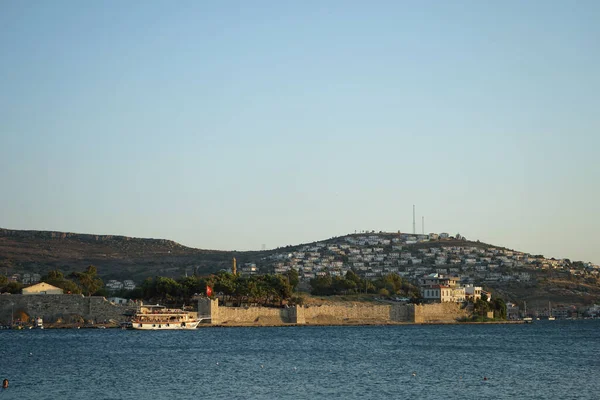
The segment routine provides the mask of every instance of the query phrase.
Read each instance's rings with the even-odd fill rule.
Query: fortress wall
[[[256,307],[219,307],[219,324],[226,324],[231,323],[235,324],[272,323],[285,323],[289,322],[287,309],[276,308]]]
[[[217,299],[200,298],[198,302],[199,315],[211,316],[211,324],[229,324],[233,325],[240,324],[276,325],[289,323],[296,324],[334,325],[341,324],[382,323],[381,324],[398,322],[402,323],[443,323],[456,322],[459,318],[469,315],[467,311],[461,309],[459,304],[451,303],[419,305],[407,304],[387,304],[383,305],[371,304],[350,304],[311,306],[296,306],[288,308],[246,307],[229,307],[219,306]]]
[[[307,324],[316,323],[342,323],[346,322],[385,323],[390,321],[390,305],[355,305],[333,305],[311,306],[304,308],[304,316]]]
[[[204,317],[210,316],[211,320],[210,323],[214,325],[228,324],[235,325],[260,324],[269,325],[277,325],[291,322],[290,317],[290,311],[294,308],[279,308],[257,307],[227,307],[219,305],[218,299],[198,298],[198,312],[199,316]]]
[[[410,304],[395,304],[390,307],[390,320],[394,322],[415,322],[415,309],[414,305]]]
[[[85,297],[81,295],[71,295],[67,294],[59,295],[42,294],[38,295],[4,295],[0,296],[0,323],[10,323],[11,317],[11,311],[14,310],[15,320],[20,312],[24,312],[31,318],[38,317],[42,317],[45,322],[53,322],[60,318],[66,321],[71,320],[75,318],[82,317],[86,320],[101,321],[113,319],[119,321],[125,321],[124,313],[132,308],[112,304],[103,297],[99,296]]]
[[[445,303],[420,305],[406,304],[379,305],[371,304],[326,305],[316,306],[296,306],[288,308],[246,307],[224,307],[218,305],[218,301],[204,298],[199,300],[198,310],[200,315],[211,315],[211,324],[259,324],[274,325],[290,323],[297,324],[328,324],[332,325],[343,324],[380,323],[400,322],[409,323],[453,323],[469,315],[468,311],[463,309],[456,303]]]
[[[457,303],[434,303],[436,304],[416,305],[414,307],[414,323],[451,323],[455,322],[459,319],[470,315],[467,310],[461,308],[461,305]]]

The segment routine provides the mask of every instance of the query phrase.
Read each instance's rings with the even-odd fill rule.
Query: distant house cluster
[[[20,274],[16,273],[18,274],[13,274],[7,277],[9,282],[19,282],[25,285],[29,285],[34,284],[40,282],[41,278],[41,275],[37,273],[28,273]]]
[[[237,272],[241,275],[255,275],[259,273],[259,270],[255,263],[246,263],[241,265],[239,271]]]
[[[123,282],[116,280],[109,280],[105,285],[105,287],[110,291],[127,290],[132,290],[136,288],[136,287],[135,283],[131,280],[124,280]]]
[[[266,260],[266,264],[272,264],[274,273],[284,273],[292,269],[299,271],[301,279],[309,279],[328,274],[335,276],[342,276],[351,269],[368,278],[374,278],[389,273],[395,273],[415,279],[432,272],[443,274],[461,274],[472,280],[497,281],[514,281],[526,282],[531,279],[531,274],[523,269],[529,266],[534,266],[542,269],[563,267],[567,265],[565,261],[541,258],[524,253],[491,247],[485,248],[478,246],[453,246],[445,245],[445,239],[451,238],[448,233],[432,234],[426,235],[392,234],[353,235],[345,237],[339,243],[326,243],[320,242],[303,246],[292,252],[275,254]],[[499,270],[502,266],[514,269],[508,274],[503,274]],[[416,247],[411,245],[426,243],[427,247]]]
[[[540,319],[544,319],[550,316],[559,319],[578,319],[583,317],[585,318],[600,319],[600,305],[596,304],[584,307],[577,307],[573,305],[554,305],[548,304],[548,306],[540,308],[534,307],[528,307],[525,309],[521,309],[516,303],[506,302],[507,310],[507,319],[512,320],[516,320],[525,317]]]
[[[580,263],[576,265],[564,259],[556,259],[470,242],[458,234],[452,236],[447,233],[431,233],[426,235],[399,233],[371,233],[369,234],[356,234],[300,246],[291,251],[282,250],[261,260],[260,266],[252,265],[257,270],[282,274],[292,269],[297,271],[301,280],[307,280],[324,275],[343,276],[351,269],[364,278],[373,279],[391,273],[395,273],[415,281],[433,273],[445,276],[455,276],[462,287],[468,288],[473,285],[516,282],[523,283],[533,282],[540,271],[552,270],[565,274],[599,276],[600,267],[589,263]],[[452,292],[448,289],[443,293],[451,298],[461,298],[460,290]]]

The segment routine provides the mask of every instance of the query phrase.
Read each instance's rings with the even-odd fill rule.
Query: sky
[[[181,1],[21,2],[0,0],[0,227],[163,238],[201,249],[257,250],[320,240],[364,230],[412,232],[412,205],[416,206],[418,233],[424,215],[426,232],[446,232],[535,254],[600,263],[600,112],[600,2],[594,1],[371,1]]]

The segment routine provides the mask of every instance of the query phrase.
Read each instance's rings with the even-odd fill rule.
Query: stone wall
[[[391,321],[390,314],[391,305],[364,305],[351,304],[347,305],[332,305],[310,306],[304,308],[304,316],[307,324],[332,323],[385,323]]]
[[[235,325],[258,324],[271,325],[277,325],[291,322],[289,312],[292,308],[243,307],[226,307],[218,305],[218,299],[198,298],[198,315],[205,318],[211,316],[210,324],[226,325],[228,324]]]
[[[459,304],[453,303],[419,305],[407,304],[387,304],[383,305],[369,304],[349,304],[310,306],[296,306],[288,308],[246,307],[226,307],[218,305],[218,300],[214,299],[200,298],[198,305],[199,315],[211,317],[211,324],[222,325],[267,325],[300,324],[331,325],[354,324],[418,323],[452,323],[468,315],[467,311],[462,309]]]
[[[394,322],[415,322],[415,310],[414,305],[410,304],[396,304],[391,306],[390,307],[390,320]]]
[[[289,309],[281,308],[251,307],[219,307],[218,316],[218,323],[221,324],[278,324],[289,323],[290,321],[288,314]]]
[[[414,323],[448,323],[457,322],[458,319],[469,316],[469,312],[462,308],[461,304],[457,303],[433,303],[435,304],[418,305],[414,305]]]
[[[83,318],[87,321],[93,321],[97,322],[108,320],[124,321],[127,318],[122,314],[133,309],[131,307],[115,305],[109,302],[103,297],[98,296],[86,297],[82,295],[71,295],[67,294],[59,295],[46,295],[4,295],[0,296],[0,323],[9,323],[11,319],[11,314],[14,310],[15,320],[20,313],[25,313],[31,318],[38,317],[42,317],[45,322],[53,322],[61,319],[66,322],[74,321],[79,318]]]

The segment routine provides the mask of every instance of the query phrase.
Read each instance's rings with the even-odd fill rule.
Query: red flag
[[[206,296],[208,297],[212,296],[212,289],[211,287],[207,285],[206,288]]]

